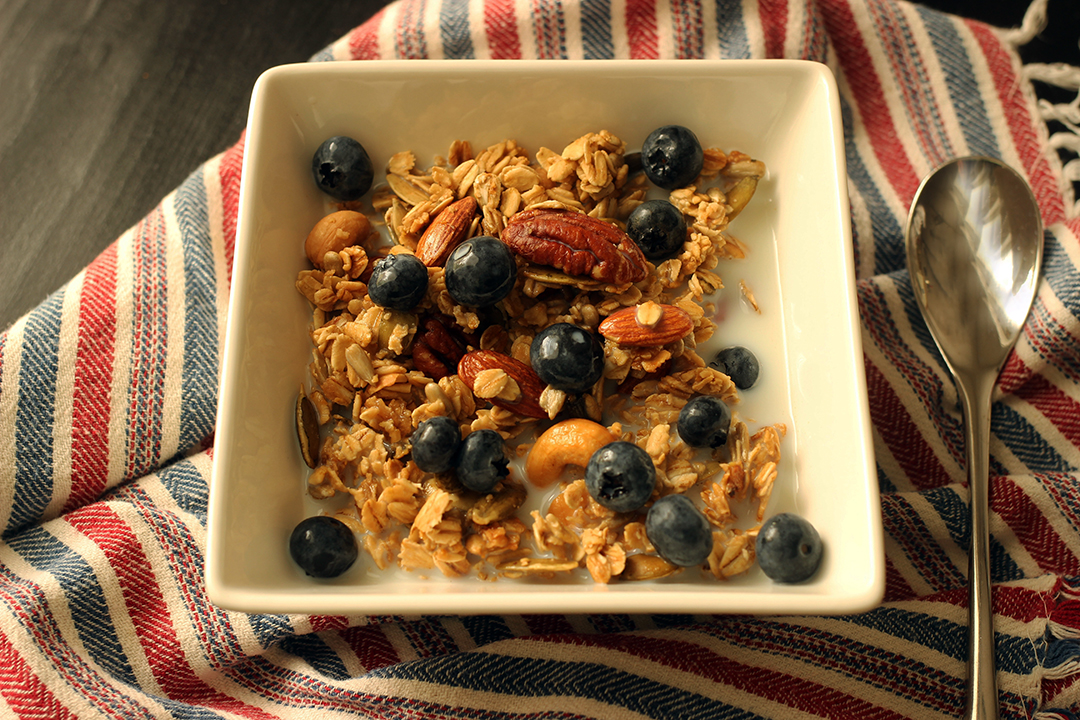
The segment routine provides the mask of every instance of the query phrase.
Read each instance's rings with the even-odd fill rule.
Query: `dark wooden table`
[[[0,317],[0,329],[4,329],[72,277],[204,161],[236,141],[244,127],[251,88],[260,72],[274,65],[305,60],[375,13],[385,0],[107,0],[85,3],[62,0],[0,0]],[[1022,52],[1026,60],[1078,62],[1077,37],[1080,33],[1080,1],[1050,0],[1051,26]],[[1019,25],[1029,0],[933,0],[925,4],[1008,27]]]

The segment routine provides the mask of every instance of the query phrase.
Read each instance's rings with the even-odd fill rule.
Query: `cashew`
[[[601,447],[618,439],[607,428],[591,420],[576,418],[556,423],[537,438],[526,459],[526,476],[533,485],[543,488],[557,481],[567,465],[586,466],[593,453]]]

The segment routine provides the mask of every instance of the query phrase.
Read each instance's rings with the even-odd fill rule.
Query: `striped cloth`
[[[956,391],[919,315],[904,263],[902,235],[907,209],[922,174],[952,155],[975,153],[1001,157],[1031,180],[1046,228],[1045,277],[1023,336],[1004,370],[992,407],[992,569],[1002,718],[1077,718],[1080,709],[1080,223],[1010,37],[1000,30],[896,0],[716,0],[399,0],[319,54],[317,60],[412,58],[792,57],[822,61],[834,69],[841,91],[863,337],[886,539],[887,589],[883,605],[865,614],[837,617],[572,616],[350,617],[247,615],[219,610],[208,603],[202,582],[217,376],[234,237],[243,142],[207,162],[81,273],[0,337],[0,715],[33,717],[444,718],[948,718],[960,716],[965,684],[967,521],[962,425]]]

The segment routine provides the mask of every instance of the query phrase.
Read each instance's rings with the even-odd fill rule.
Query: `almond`
[[[633,347],[650,347],[664,345],[675,342],[689,335],[695,326],[693,320],[687,312],[675,306],[648,302],[638,306],[627,307],[612,314],[600,324],[599,331],[601,335],[624,346]]]
[[[477,202],[474,197],[468,196],[451,204],[436,216],[423,233],[416,248],[415,255],[428,267],[443,266],[451,252],[464,240],[470,229],[477,207]]]
[[[537,418],[548,418],[547,412],[540,406],[539,399],[546,385],[530,366],[508,355],[490,350],[477,350],[465,354],[458,363],[457,370],[459,376],[476,395],[478,390],[493,404],[520,415]],[[489,384],[498,380],[498,392],[488,392],[494,389]],[[513,392],[509,380],[517,385],[517,392]],[[477,388],[479,378],[481,387]]]

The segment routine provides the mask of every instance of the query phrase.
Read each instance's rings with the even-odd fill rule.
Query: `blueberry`
[[[658,554],[669,562],[682,567],[700,566],[707,560],[713,548],[712,529],[707,519],[688,497],[680,494],[672,494],[659,499],[650,508],[646,517],[645,528],[647,537],[656,549]]]
[[[601,505],[616,512],[629,512],[639,509],[651,496],[655,486],[656,474],[654,463],[648,453],[633,443],[622,441],[616,441],[603,446],[592,454],[585,471],[585,485],[592,497]]]
[[[292,558],[306,574],[319,578],[330,578],[339,576],[351,567],[358,556],[358,546],[352,530],[341,521],[330,516],[314,516],[301,521],[292,531],[289,541],[289,551]]]
[[[466,488],[481,493],[490,493],[501,479],[508,475],[508,460],[506,456],[502,436],[493,429],[479,429],[467,435],[461,446],[456,467],[456,477]]]
[[[670,125],[656,129],[646,138],[641,151],[643,168],[649,180],[659,187],[668,190],[685,187],[695,180],[702,170],[704,158],[703,150],[695,134],[687,128],[679,125]]]
[[[534,338],[530,347],[530,363],[542,381],[557,389],[572,393],[584,392],[592,388],[602,375],[604,364],[604,352],[602,344],[594,333],[568,323],[555,323],[540,331]]]
[[[774,581],[782,583],[799,583],[815,574],[820,565],[823,550],[820,536],[812,524],[800,516],[790,513],[781,513],[768,518],[760,528],[755,545],[758,563],[765,574]]]
[[[732,417],[730,409],[721,399],[711,396],[697,396],[687,402],[679,413],[677,429],[682,440],[692,447],[717,447],[726,444]]]
[[[756,383],[760,370],[760,364],[755,354],[743,346],[733,346],[722,349],[709,365],[729,376],[738,389],[748,389]]]
[[[420,423],[411,436],[412,452],[412,459],[420,470],[431,473],[440,473],[449,471],[454,467],[462,441],[459,426],[453,419],[443,416],[436,416]]]
[[[666,259],[682,248],[686,240],[687,230],[685,219],[681,211],[667,200],[655,199],[646,201],[633,210],[627,219],[626,232],[650,260]]]
[[[317,186],[324,192],[337,200],[346,201],[357,200],[370,189],[373,179],[373,166],[368,154],[362,145],[354,139],[346,136],[335,136],[324,141],[312,156],[312,172]]]
[[[374,264],[368,287],[368,292],[373,302],[382,307],[397,310],[411,310],[423,298],[427,291],[428,275],[426,266],[416,257],[408,253],[396,253],[377,260]]]
[[[484,307],[493,305],[507,296],[515,284],[517,268],[513,253],[506,244],[494,237],[480,236],[464,242],[452,251],[445,265],[445,282],[448,293],[459,304],[475,307]]]

